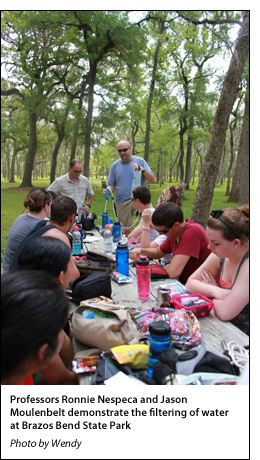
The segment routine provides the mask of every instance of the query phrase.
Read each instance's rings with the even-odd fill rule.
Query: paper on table
[[[121,386],[122,384],[127,385],[127,384],[132,386],[133,385],[146,385],[145,383],[140,380],[136,379],[135,377],[130,375],[128,376],[122,372],[120,370],[119,372],[110,378],[104,381],[105,385],[109,385],[114,386],[116,385]]]
[[[102,237],[92,236],[87,236],[84,240],[83,238],[83,242],[86,243],[96,242],[100,240],[101,238]]]

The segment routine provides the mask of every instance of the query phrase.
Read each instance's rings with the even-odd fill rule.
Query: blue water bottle
[[[149,334],[150,332],[149,341],[149,359],[147,373],[149,377],[153,378],[153,369],[154,363],[158,361],[161,353],[165,350],[171,348],[172,341],[171,340],[171,331],[170,324],[165,321],[161,320],[159,321],[155,321],[149,325]]]
[[[108,222],[109,218],[109,214],[106,212],[105,211],[102,215],[102,229],[105,229],[105,227]]]
[[[115,252],[116,254],[116,271],[127,276],[129,275],[129,255],[128,244],[127,239],[122,239],[122,240],[118,242],[117,248]]]
[[[114,222],[113,227],[113,243],[118,243],[120,241],[121,237],[121,223],[119,222]]]

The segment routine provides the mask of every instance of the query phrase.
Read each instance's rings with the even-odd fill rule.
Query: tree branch
[[[6,90],[1,89],[1,95],[4,96],[17,95],[22,98],[23,102],[25,98],[25,97],[19,90],[15,88],[10,88],[12,89]]]

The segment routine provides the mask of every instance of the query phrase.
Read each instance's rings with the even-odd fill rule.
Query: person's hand
[[[137,248],[135,249],[134,249],[130,251],[129,252],[129,258],[135,261],[138,259],[141,254],[141,248]]]
[[[103,189],[102,192],[103,196],[107,195],[106,194],[106,190],[108,189]]]
[[[150,227],[151,221],[151,211],[148,209],[144,209],[144,211],[142,213],[142,218],[144,226]]]
[[[137,163],[131,162],[130,161],[130,165],[134,170],[138,170],[139,165]]]
[[[88,205],[85,204],[85,206],[84,204],[82,210],[83,208],[83,212],[88,212],[90,208],[89,209]]]
[[[208,271],[204,270],[202,272],[202,282],[206,284],[215,285],[213,286],[218,286],[218,284],[215,279],[213,275],[212,276],[211,272],[206,272]]]

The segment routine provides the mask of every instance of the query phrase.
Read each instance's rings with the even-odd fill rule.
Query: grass
[[[1,261],[2,261],[6,246],[9,230],[16,217],[22,213],[24,209],[23,202],[28,193],[29,189],[20,189],[21,180],[16,177],[16,182],[11,184],[6,180],[2,179],[1,182]],[[96,213],[98,217],[95,223],[101,227],[101,216],[104,211],[105,203],[101,187],[101,180],[90,180],[90,181],[95,193],[95,195],[91,211]],[[226,182],[222,185],[217,185],[215,189],[211,207],[212,208],[236,207],[237,203],[227,203],[227,197],[225,196]],[[186,218],[190,217],[193,205],[193,201],[198,183],[196,182],[190,189],[185,191],[185,195],[182,207],[185,219]],[[158,184],[152,184],[150,187],[152,198],[152,203],[155,204],[162,190],[170,184],[166,183],[160,188]],[[47,187],[49,184],[49,178],[47,177],[33,182],[33,186]],[[107,205],[107,211],[111,219],[114,220],[112,204],[112,200],[109,198]]]

